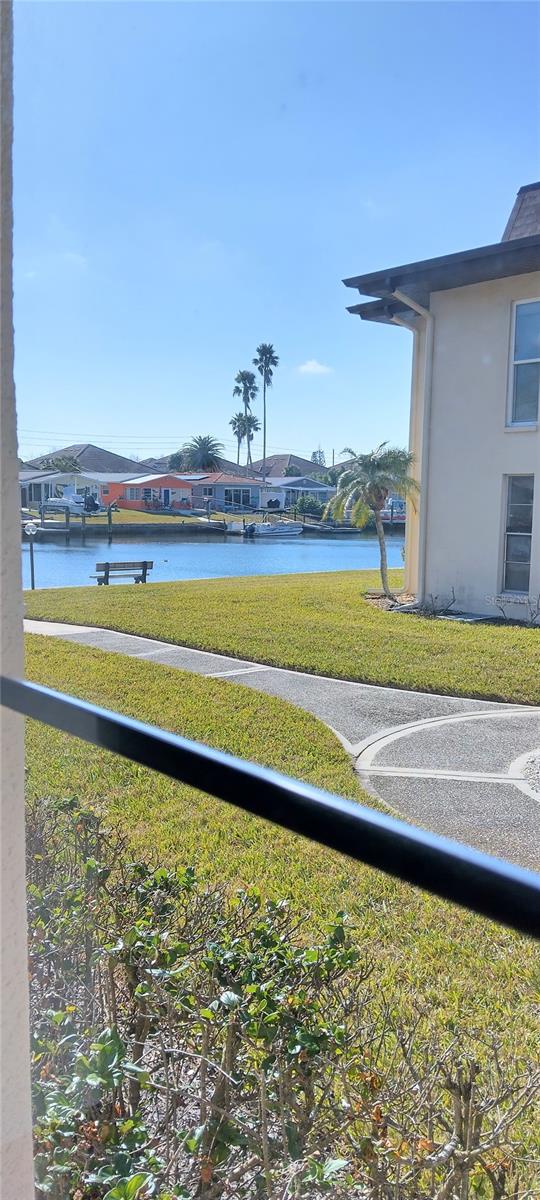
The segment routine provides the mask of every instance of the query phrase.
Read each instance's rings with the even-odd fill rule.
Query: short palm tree
[[[246,435],[245,416],[244,412],[238,412],[230,419],[229,423],[232,428],[235,437],[237,441],[237,466],[240,462],[240,454],[241,444]]]
[[[244,412],[246,419],[251,411],[251,406],[258,392],[258,388],[255,376],[253,372],[246,370],[240,370],[235,378],[235,385],[233,392],[233,397],[240,397],[244,406]],[[247,464],[251,464],[251,457],[250,444],[248,440],[248,451]]]
[[[359,454],[347,447],[343,452],[351,455],[354,461],[338,478],[336,495],[328,504],[327,511],[338,517],[349,514],[353,523],[362,529],[373,512],[380,551],[380,569],[383,591],[388,598],[395,599],[389,587],[385,537],[381,513],[391,492],[414,501],[419,489],[418,481],[411,475],[414,460],[413,455],[404,449],[388,447],[389,443],[385,442],[368,454]]]
[[[253,440],[255,433],[259,432],[261,427],[259,419],[253,414],[249,413],[244,419],[245,436],[247,441],[248,450],[247,461],[248,465],[252,461],[251,452],[251,443]]]
[[[266,343],[261,343],[257,348],[253,363],[256,367],[263,380],[263,464],[262,471],[264,483],[266,476],[266,392],[268,387],[272,386],[273,374],[273,370],[279,365],[279,359],[275,352],[272,344]]]
[[[204,471],[215,471],[220,469],[220,460],[223,454],[223,445],[210,435],[200,435],[194,437],[182,447],[181,458],[183,468],[187,470]]]

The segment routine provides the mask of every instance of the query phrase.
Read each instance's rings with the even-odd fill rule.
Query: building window
[[[225,488],[224,493],[224,502],[229,505],[234,505],[242,507],[249,507],[251,504],[251,489],[229,488]]]
[[[135,487],[127,487],[126,490],[126,495],[127,499],[131,501],[135,501],[140,499],[140,489]]]
[[[104,495],[104,496],[109,494],[109,488],[107,485],[103,485],[102,490],[102,495]]]
[[[534,486],[534,476],[508,476],[507,506],[505,538],[504,591],[528,594],[530,571]]]
[[[540,385],[540,301],[516,304],[514,329],[511,396],[511,424],[535,424],[538,420]]]
[[[212,497],[214,492],[214,491],[213,487],[203,487],[203,495],[205,498]]]

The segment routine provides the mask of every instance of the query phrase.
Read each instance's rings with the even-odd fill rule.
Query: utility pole
[[[332,467],[334,467],[335,463],[335,451],[336,450],[332,449]]]

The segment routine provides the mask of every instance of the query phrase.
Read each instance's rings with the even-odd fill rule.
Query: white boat
[[[284,520],[280,520],[273,522],[266,521],[260,522],[254,522],[247,524],[244,529],[244,536],[256,538],[260,537],[291,536],[297,536],[301,534],[303,530],[303,525],[299,522]]]

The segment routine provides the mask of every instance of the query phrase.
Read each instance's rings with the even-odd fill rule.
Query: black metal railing
[[[415,827],[392,817],[249,762],[34,683],[0,677],[0,702],[11,710],[78,737],[191,786],[389,874],[524,933],[540,938],[540,875]]]

